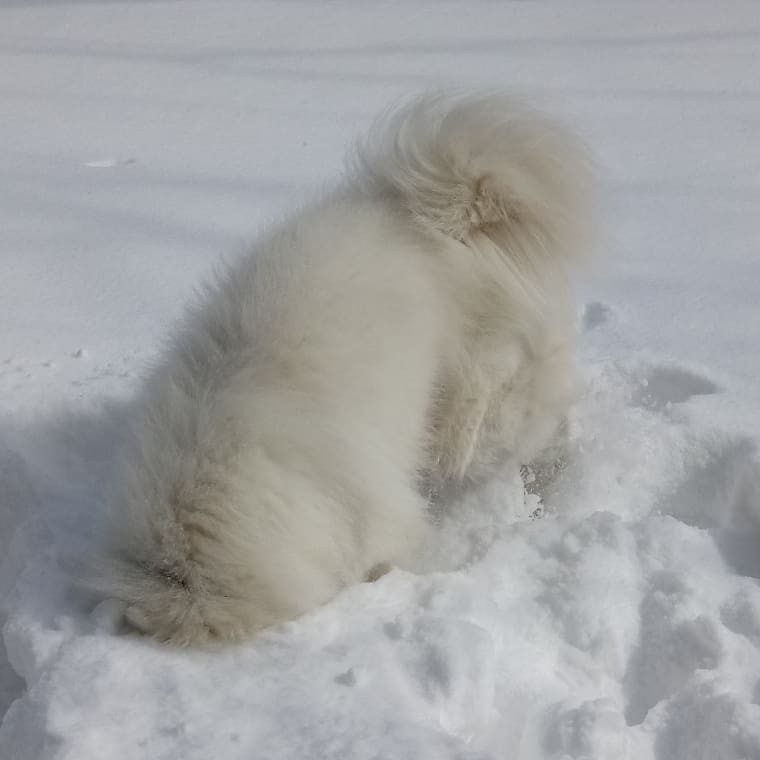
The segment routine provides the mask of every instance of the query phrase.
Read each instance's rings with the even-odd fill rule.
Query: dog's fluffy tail
[[[573,136],[562,127],[515,100],[501,95],[464,96],[439,94],[415,100],[398,111],[378,121],[357,151],[357,180],[371,192],[396,202],[422,226],[470,244],[482,232],[501,248],[516,256],[520,250],[567,261],[582,258],[588,249],[589,211],[591,207],[589,166],[583,150]]]

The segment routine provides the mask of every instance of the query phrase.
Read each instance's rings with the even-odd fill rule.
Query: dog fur
[[[96,586],[125,601],[128,622],[156,638],[179,645],[240,637],[314,609],[345,586],[373,576],[388,563],[402,566],[413,558],[427,526],[423,481],[432,488],[481,479],[506,460],[529,462],[551,438],[578,390],[573,353],[574,312],[568,286],[568,267],[582,258],[588,247],[590,180],[582,150],[562,128],[509,98],[491,94],[474,96],[426,95],[378,122],[353,155],[347,178],[332,192],[266,233],[246,256],[220,273],[189,309],[145,386],[124,456],[112,530],[113,548]]]

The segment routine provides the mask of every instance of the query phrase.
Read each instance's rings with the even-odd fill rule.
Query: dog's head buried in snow
[[[573,352],[574,311],[568,291],[568,270],[588,249],[590,181],[584,154],[564,129],[507,97],[429,95],[380,120],[352,156],[348,176],[337,188],[262,236],[250,252],[215,278],[179,324],[157,368],[145,383],[121,463],[109,558],[94,585],[125,602],[127,621],[145,633],[177,645],[237,639],[315,608],[348,584],[364,580],[380,567],[409,563],[427,530],[426,500],[419,487],[421,477],[436,486],[483,479],[504,459],[527,463],[547,444],[578,391]]]

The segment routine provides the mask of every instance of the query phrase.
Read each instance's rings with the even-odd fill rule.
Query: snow
[[[754,760],[760,757],[760,354],[760,139],[760,28],[756,3],[467,2],[141,2],[116,2],[4,3],[0,9],[0,517],[0,757],[4,760],[236,759],[551,760]],[[174,651],[120,630],[118,604],[91,600],[70,581],[98,534],[115,450],[142,372],[194,287],[222,256],[236,256],[259,229],[338,174],[345,146],[389,101],[424,88],[448,84],[503,87],[527,93],[574,125],[598,156],[604,240],[598,269],[579,284],[586,392],[571,421],[569,455],[553,477],[524,484],[512,471],[446,508],[414,574],[395,570],[374,583],[350,588],[315,613],[223,651]]]

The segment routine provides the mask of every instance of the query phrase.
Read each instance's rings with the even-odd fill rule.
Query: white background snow
[[[760,118],[760,4],[748,3],[458,2],[234,2],[6,2],[0,4],[0,618],[0,759],[5,760],[428,760],[757,760],[760,756]],[[389,100],[438,85],[495,86],[528,93],[576,127],[598,158],[604,235],[600,268],[578,286],[586,394],[574,413],[566,465],[543,490],[544,516],[531,520],[537,500],[513,473],[446,510],[416,574],[394,571],[377,582],[352,588],[313,614],[222,652],[175,651],[120,631],[114,605],[97,606],[69,581],[69,572],[93,545],[108,496],[109,467],[141,373],[194,287],[222,256],[237,256],[259,229],[339,174],[345,146]]]

